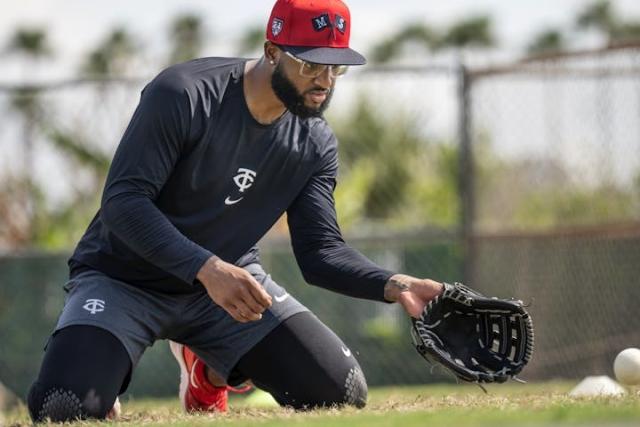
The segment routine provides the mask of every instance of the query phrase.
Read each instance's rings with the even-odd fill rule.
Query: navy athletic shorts
[[[174,295],[140,288],[109,277],[99,271],[89,270],[79,273],[63,287],[67,292],[64,307],[54,331],[73,325],[92,325],[108,330],[120,340],[129,354],[134,368],[145,350],[158,339],[168,339],[187,345],[218,374],[226,379],[240,358],[283,321],[293,315],[308,310],[267,275],[260,264],[254,263],[245,267],[272,297],[273,305],[264,312],[261,320],[247,323],[241,323],[232,318],[226,311],[212,301],[204,288],[198,293]]]

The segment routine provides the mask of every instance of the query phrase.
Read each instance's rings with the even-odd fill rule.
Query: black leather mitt
[[[443,366],[464,381],[480,383],[501,383],[516,376],[530,360],[533,352],[534,336],[532,320],[520,301],[489,298],[459,283],[450,284],[444,283],[444,292],[427,304],[419,319],[413,319],[412,336],[417,350],[427,361]]]

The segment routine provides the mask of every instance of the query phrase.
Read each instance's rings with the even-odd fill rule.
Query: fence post
[[[473,286],[473,265],[475,257],[473,234],[474,230],[475,210],[474,185],[474,163],[472,146],[471,127],[471,75],[464,63],[460,62],[458,69],[459,133],[459,170],[458,183],[459,205],[459,237],[463,253],[463,280]]]

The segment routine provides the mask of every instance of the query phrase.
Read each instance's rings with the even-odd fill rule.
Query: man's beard
[[[333,93],[333,89],[328,90],[326,98],[317,109],[309,107],[305,105],[304,96],[299,93],[292,82],[284,74],[279,63],[275,68],[271,80],[271,86],[276,95],[284,105],[286,109],[295,115],[301,118],[322,117],[323,112],[328,108]],[[321,88],[314,88],[310,90],[324,90]]]

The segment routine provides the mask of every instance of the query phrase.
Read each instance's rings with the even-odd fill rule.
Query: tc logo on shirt
[[[256,177],[256,172],[246,168],[239,168],[236,175],[233,179],[234,183],[238,186],[239,192],[242,193],[246,190],[252,186]],[[239,202],[244,197],[232,198],[228,195],[225,201],[225,205],[232,205]]]

